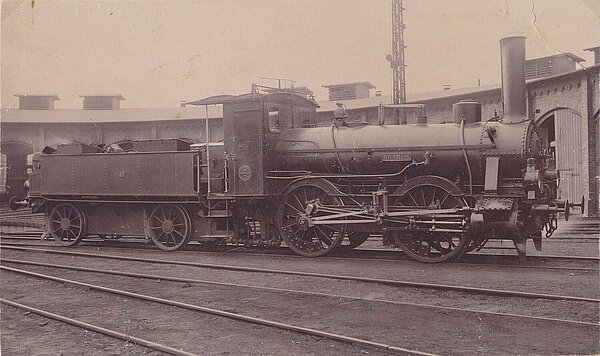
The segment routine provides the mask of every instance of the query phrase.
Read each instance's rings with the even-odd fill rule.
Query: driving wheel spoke
[[[437,187],[434,187],[431,198],[431,202],[430,202],[429,206],[433,206],[436,205],[435,196],[436,198]]]
[[[316,226],[316,230],[320,232],[321,236],[325,237],[319,239],[321,240],[329,246],[330,245],[334,243],[334,242],[331,238],[331,236],[326,234],[319,226]]]
[[[310,246],[314,249],[315,248],[319,250],[322,250],[324,247],[322,242],[317,233],[315,229],[312,229],[308,232],[310,236],[310,244],[313,246]]]
[[[411,192],[408,192],[408,195],[414,203],[414,206],[419,206],[419,205],[413,196]]]
[[[290,204],[291,203],[285,202],[286,206],[288,206],[294,210],[294,211],[298,213],[303,213],[295,207]]]
[[[330,225],[321,225],[321,227],[330,229],[331,230],[336,231],[334,232],[340,233],[340,229],[334,227]]]

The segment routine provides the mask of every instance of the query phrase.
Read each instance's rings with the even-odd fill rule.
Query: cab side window
[[[311,127],[315,127],[314,117],[313,116],[311,111],[309,110],[302,110],[301,108],[300,112],[301,116],[301,127],[306,127],[304,128]]]
[[[274,106],[270,106],[268,109],[268,126],[269,132],[274,133],[279,133],[280,131],[280,115],[279,108],[278,108]]]

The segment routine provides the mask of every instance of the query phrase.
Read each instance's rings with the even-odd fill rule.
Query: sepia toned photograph
[[[600,2],[596,0],[137,0],[100,1],[0,0],[0,355],[600,355]]]

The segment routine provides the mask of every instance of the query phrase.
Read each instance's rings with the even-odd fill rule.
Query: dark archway
[[[28,178],[28,166],[27,157],[33,153],[32,146],[26,143],[20,142],[4,142],[0,147],[1,154],[5,155],[5,167],[3,167],[5,174],[3,174],[6,180],[4,184],[6,187],[6,192],[3,197],[3,202],[12,196],[23,198],[27,195],[23,185]]]

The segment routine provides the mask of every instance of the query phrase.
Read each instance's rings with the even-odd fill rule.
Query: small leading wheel
[[[468,221],[468,214],[456,213],[446,216],[442,214],[433,215],[438,222],[437,229],[423,228],[413,231],[409,229],[397,233],[395,237],[397,243],[408,256],[421,262],[434,263],[460,258],[466,251],[470,243],[470,237],[467,231],[456,227]],[[428,210],[464,208],[468,206],[465,200],[459,196],[453,196],[448,189],[441,184],[429,181],[414,186],[397,199],[394,205],[400,207],[404,210]],[[418,216],[418,211],[415,215],[415,220],[432,220],[431,215]]]
[[[309,181],[301,181],[294,183],[288,187],[282,196],[277,213],[277,224],[280,234],[288,247],[300,255],[311,257],[321,256],[333,251],[341,244],[346,232],[346,224],[340,221],[345,219],[338,218],[336,223],[326,224],[310,224],[311,219],[332,214],[318,209],[319,206],[337,208],[344,206],[342,200],[336,195],[337,191],[331,183],[325,180],[311,180]],[[316,210],[310,207],[317,206]]]
[[[64,246],[73,246],[77,244],[86,236],[87,232],[86,221],[85,216],[79,207],[70,203],[60,203],[54,207],[47,218],[47,230],[57,244]]]
[[[180,205],[174,204],[162,204],[155,207],[149,215],[148,224],[148,232],[149,236],[158,248],[167,251],[173,251],[178,249],[187,244],[191,235],[191,224],[189,215]]]

